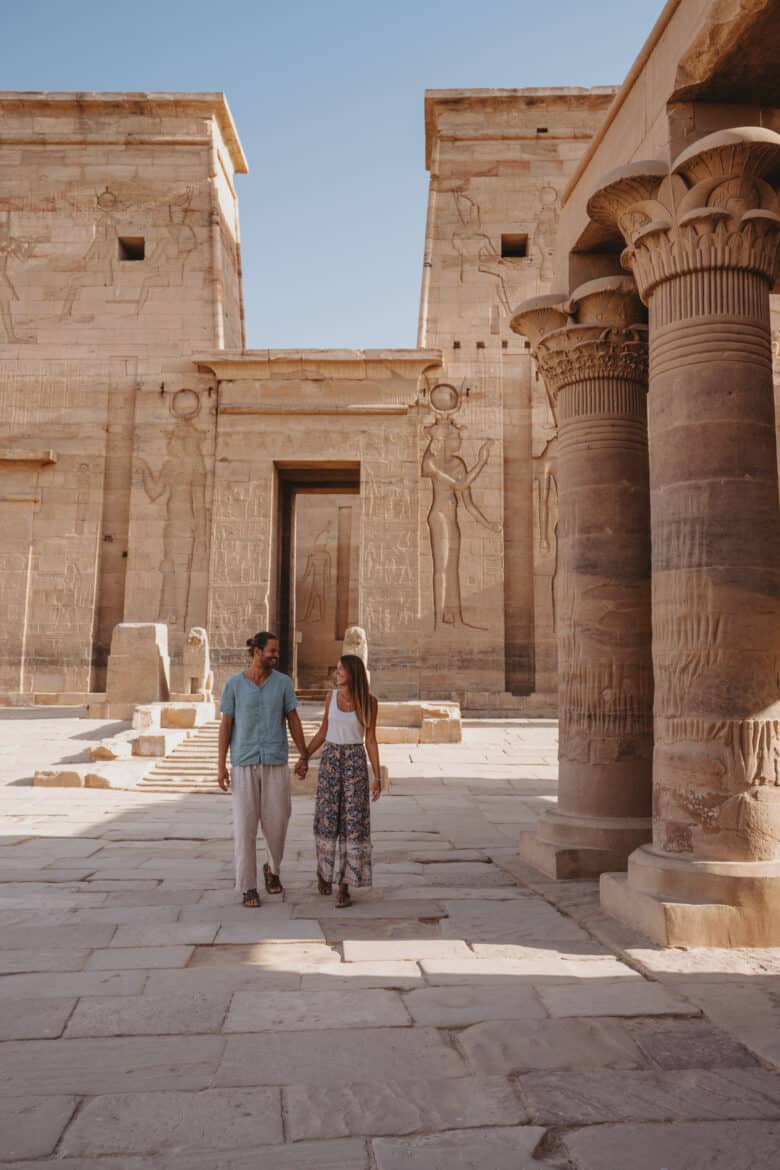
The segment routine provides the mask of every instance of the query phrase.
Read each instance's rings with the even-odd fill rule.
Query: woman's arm
[[[503,529],[500,523],[491,521],[483,514],[474,500],[470,489],[467,489],[462,496],[463,502],[466,509],[473,519],[487,528],[494,532],[499,532]]]
[[[378,701],[371,695],[370,702],[370,709],[369,724],[366,729],[365,740],[366,751],[374,774],[374,779],[371,790],[372,800],[377,800],[381,794],[381,771],[376,734],[376,728],[378,709]]]
[[[326,702],[324,714],[320,727],[308,744],[306,750],[306,756],[308,760],[316,753],[325,741],[328,727],[328,716],[329,698]]]

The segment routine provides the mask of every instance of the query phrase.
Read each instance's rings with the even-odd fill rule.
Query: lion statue
[[[183,651],[183,672],[186,692],[193,695],[201,695],[204,700],[210,700],[213,696],[213,673],[211,669],[207,631],[200,627],[192,627],[187,634]]]

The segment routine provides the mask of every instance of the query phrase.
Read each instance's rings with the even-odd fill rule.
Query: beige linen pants
[[[267,856],[272,872],[279,874],[291,810],[291,798],[288,765],[259,765],[250,766],[232,766],[231,771],[231,782],[233,798],[233,808],[236,887],[241,892],[257,888],[257,832],[259,824],[265,841]]]

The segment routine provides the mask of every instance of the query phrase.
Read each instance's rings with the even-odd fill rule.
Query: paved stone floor
[[[780,951],[662,951],[600,913],[595,883],[543,881],[515,858],[515,837],[554,796],[555,726],[544,722],[468,725],[460,747],[385,748],[394,786],[374,809],[375,886],[345,912],[315,893],[310,798],[296,797],[284,872],[286,894],[254,911],[237,906],[231,879],[230,802],[226,797],[32,788],[23,783],[30,761],[47,765],[84,746],[78,735],[107,733],[66,713],[41,719],[0,712],[0,833],[0,1162],[9,1167],[108,1170],[750,1170],[778,1166],[780,1143]]]

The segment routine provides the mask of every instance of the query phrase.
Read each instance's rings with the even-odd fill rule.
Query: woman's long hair
[[[365,666],[361,658],[357,655],[347,654],[341,656],[340,661],[347,674],[347,685],[355,706],[355,712],[361,725],[365,730],[369,727],[371,720],[371,704],[373,696],[371,695]]]

